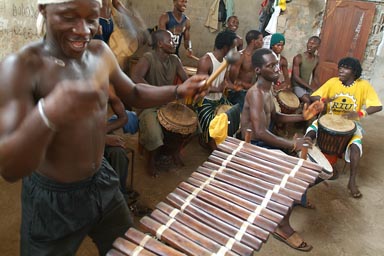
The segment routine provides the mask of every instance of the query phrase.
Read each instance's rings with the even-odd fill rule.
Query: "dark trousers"
[[[74,255],[85,237],[90,236],[98,248],[100,255],[105,255],[112,246],[113,241],[118,237],[123,235],[132,225],[131,215],[122,194],[118,188],[119,182],[116,173],[104,159],[100,170],[93,176],[83,181],[72,183],[59,183],[49,179],[35,172],[31,175],[23,179],[22,196],[21,255]]]

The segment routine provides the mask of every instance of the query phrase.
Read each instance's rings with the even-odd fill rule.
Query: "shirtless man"
[[[253,87],[250,88],[247,93],[244,106],[241,117],[241,125],[243,138],[247,129],[252,129],[251,138],[251,143],[260,146],[268,148],[282,149],[283,151],[290,152],[300,151],[304,143],[312,145],[311,138],[301,138],[287,139],[277,136],[270,132],[270,125],[277,121],[286,122],[296,122],[304,120],[308,120],[314,116],[322,110],[323,106],[322,102],[317,101],[308,108],[305,106],[302,115],[288,115],[276,112],[272,98],[273,96],[271,90],[273,84],[279,77],[278,61],[276,57],[268,48],[257,49],[252,57],[252,63],[258,76],[258,79]],[[308,244],[294,231],[289,222],[290,212],[284,218],[281,224],[276,231],[274,235],[281,240],[288,241],[295,240],[293,245],[297,250],[307,251],[311,250],[312,246]]]
[[[235,33],[236,33],[237,29],[238,31],[239,25],[239,20],[237,16],[230,16],[227,20],[227,29]],[[237,34],[236,35],[237,37],[235,41],[236,41],[237,50],[239,51],[243,49],[243,41],[242,37]]]
[[[169,11],[162,14],[159,19],[159,23],[158,28],[164,30],[168,30],[172,33],[174,37],[174,41],[176,45],[176,50],[175,54],[179,56],[179,49],[184,36],[184,46],[186,50],[186,55],[189,57],[193,56],[192,45],[190,38],[190,29],[191,27],[190,20],[184,13],[187,7],[188,0],[173,0],[174,7],[173,11]]]
[[[94,38],[102,40],[108,44],[111,35],[114,30],[114,22],[112,16],[113,16],[112,11],[112,6],[121,13],[125,15],[125,19],[123,19],[124,23],[133,22],[136,30],[143,32],[146,29],[142,27],[142,23],[140,17],[132,10],[127,9],[119,0],[102,0],[102,6],[100,9],[99,25],[100,24],[98,32]],[[139,42],[145,42],[145,36],[141,32],[137,34]],[[129,21],[126,20],[129,19]]]
[[[242,110],[245,96],[247,90],[254,84],[255,80],[255,70],[252,64],[252,56],[255,50],[261,48],[263,45],[263,38],[262,33],[256,30],[250,30],[246,35],[247,47],[240,52],[240,59],[236,63],[231,65],[229,73],[229,77],[234,84],[242,89],[238,91],[232,90],[228,91],[228,100],[234,105],[239,103]]]
[[[135,84],[123,73],[109,47],[101,40],[91,40],[96,33],[99,25],[98,20],[100,14],[101,0],[38,0],[39,17],[45,19],[47,33],[42,40],[30,44],[3,60],[0,65],[0,157],[0,174],[7,182],[15,182],[23,178],[22,194],[21,255],[74,255],[85,236],[89,235],[98,247],[100,255],[104,255],[110,249],[115,238],[123,235],[132,224],[128,208],[119,189],[119,180],[116,173],[103,157],[105,141],[108,94],[108,87],[112,85],[125,107],[132,106],[144,108],[162,104],[175,99],[175,94],[179,97],[192,97],[200,92],[206,76],[194,76],[178,87],[172,86],[155,87],[143,84]],[[206,92],[202,91],[198,96],[203,97]]]
[[[304,53],[296,55],[293,60],[292,75],[291,79],[294,93],[298,96],[301,102],[309,104],[311,103],[310,95],[314,90],[318,89],[319,85],[318,77],[316,75],[316,69],[319,62],[319,58],[316,54],[321,42],[320,38],[316,36],[313,36],[308,39],[307,45],[307,49]],[[312,76],[312,84],[309,83]]]

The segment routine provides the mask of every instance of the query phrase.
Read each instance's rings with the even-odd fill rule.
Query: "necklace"
[[[354,81],[352,81],[354,82],[349,85],[345,85],[343,82],[342,84],[343,86],[348,88],[353,86],[355,84],[356,80]]]
[[[65,67],[66,65],[66,63],[62,60],[53,56],[50,56],[50,57],[54,62],[56,64],[61,67]]]

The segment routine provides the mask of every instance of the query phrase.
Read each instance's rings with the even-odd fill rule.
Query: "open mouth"
[[[89,40],[71,40],[70,43],[71,48],[76,51],[83,51],[87,46],[89,42]]]

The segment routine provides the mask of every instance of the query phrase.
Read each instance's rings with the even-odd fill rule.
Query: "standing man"
[[[188,0],[173,0],[174,7],[173,11],[169,11],[161,15],[159,19],[159,29],[165,30],[169,30],[173,35],[173,39],[176,46],[176,50],[175,54],[179,56],[179,49],[184,36],[184,48],[185,46],[187,56],[190,57],[193,55],[192,47],[192,43],[190,39],[190,20],[184,13],[187,7]]]
[[[321,39],[317,36],[313,36],[308,39],[307,45],[307,49],[304,53],[296,55],[293,60],[292,75],[291,80],[293,87],[293,92],[297,95],[301,102],[309,104],[311,103],[310,94],[319,87],[319,83],[318,79],[316,75],[316,69],[318,65],[319,61],[318,55],[316,53],[321,43]],[[313,82],[310,84],[311,77]]]
[[[278,60],[270,49],[262,48],[255,51],[252,57],[252,63],[258,78],[255,84],[248,91],[246,95],[245,102],[241,117],[241,125],[243,138],[247,129],[252,129],[251,138],[251,143],[260,146],[267,148],[281,149],[284,151],[292,153],[301,150],[304,143],[313,144],[309,138],[293,138],[292,140],[277,136],[272,133],[270,128],[273,123],[277,121],[282,122],[294,122],[308,120],[314,116],[322,110],[323,104],[319,101],[312,104],[308,109],[305,105],[302,115],[288,115],[276,112],[271,90],[273,83],[277,81],[279,76]],[[300,237],[298,233],[294,231],[289,222],[291,211],[289,211],[273,235],[280,240],[290,245],[291,247],[301,251],[309,251],[313,247],[307,243]]]
[[[355,133],[348,145],[345,152],[345,161],[350,162],[350,177],[347,187],[353,198],[359,198],[363,196],[356,184],[356,178],[358,171],[358,166],[362,153],[362,146],[363,130],[359,121],[361,119],[382,110],[382,104],[377,94],[368,81],[360,78],[362,70],[359,60],[351,57],[347,57],[340,60],[338,64],[339,72],[339,76],[330,79],[311,95],[311,100],[317,100],[322,99],[327,105],[327,113],[332,113],[338,115],[342,115],[349,119],[355,120],[357,128]],[[318,127],[316,119],[307,130],[306,136],[313,139],[316,138]]]
[[[165,30],[158,30],[152,33],[153,50],[144,54],[135,67],[132,74],[132,80],[137,83],[143,83],[152,84],[160,87],[167,84],[172,84],[175,80],[176,76],[180,77],[181,81],[185,81],[188,77],[178,56],[174,54],[176,47],[172,39],[172,33]],[[140,144],[149,152],[148,171],[151,175],[156,175],[155,160],[159,154],[159,150],[164,144],[164,135],[157,116],[158,107],[154,107],[152,108],[144,109],[139,115]],[[176,159],[179,160],[179,153],[178,151]]]
[[[207,145],[212,150],[216,149],[216,144],[209,134],[209,126],[215,115],[215,111],[217,107],[223,104],[229,104],[228,100],[223,96],[223,92],[226,87],[232,88],[233,84],[230,84],[229,78],[226,78],[226,72],[221,72],[213,82],[211,87],[209,88],[209,92],[205,97],[201,106],[197,108],[199,121],[202,129],[201,142],[205,147]],[[211,75],[219,68],[228,52],[236,47],[235,38],[236,40],[236,34],[229,30],[225,30],[218,33],[215,39],[215,44],[213,52],[209,52],[200,58],[197,69],[197,74]]]
[[[234,85],[240,88],[238,91],[234,90],[228,90],[228,100],[234,105],[238,103],[240,104],[241,109],[243,108],[245,96],[247,91],[254,83],[256,78],[256,74],[252,64],[252,56],[255,50],[261,48],[263,45],[263,37],[262,33],[256,30],[251,30],[247,32],[246,37],[247,46],[244,50],[240,51],[240,59],[236,63],[231,65],[229,75],[230,79]]]
[[[105,255],[116,238],[123,235],[132,224],[128,208],[119,189],[119,180],[116,173],[103,157],[105,141],[108,94],[108,87],[113,86],[117,95],[123,102],[126,108],[132,106],[144,108],[163,104],[179,97],[190,97],[202,90],[200,84],[207,76],[195,76],[178,87],[171,86],[155,87],[143,84],[135,84],[121,70],[114,55],[104,42],[92,39],[98,30],[101,0],[38,0],[39,18],[39,26],[45,24],[47,34],[41,40],[27,45],[14,54],[10,55],[0,63],[0,152],[0,175],[10,183],[22,179],[22,194],[21,255],[74,255],[84,238],[89,235],[98,248],[100,255]]]
[[[114,30],[113,7],[120,12],[123,16],[122,20],[124,25],[130,27],[127,29],[136,29],[134,34],[137,38],[139,42],[145,43],[147,40],[147,32],[145,27],[143,27],[143,24],[139,14],[133,10],[129,10],[122,4],[120,0],[102,0],[102,6],[100,10],[99,25],[98,33],[95,35],[94,39],[102,40],[108,44],[110,37]]]

